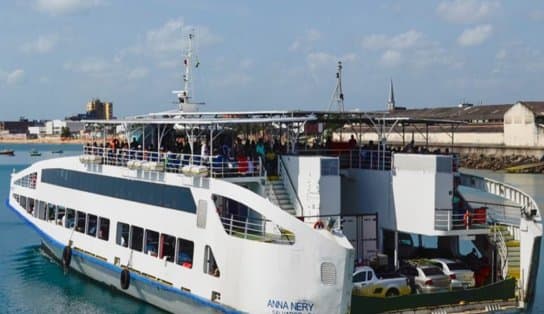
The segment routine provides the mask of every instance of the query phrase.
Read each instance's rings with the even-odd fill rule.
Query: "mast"
[[[194,57],[193,48],[194,31],[191,31],[188,36],[188,44],[187,48],[186,53],[183,60],[184,69],[183,80],[183,84],[184,88],[180,91],[172,91],[177,96],[179,103],[177,108],[181,111],[190,112],[197,111],[197,103],[191,103],[192,93],[192,69],[194,64],[195,68],[200,65],[197,59],[195,63]]]
[[[344,112],[344,95],[342,89],[342,62],[338,61],[336,76],[336,86],[333,93],[330,104],[329,105],[328,111],[331,111],[332,108],[334,103],[336,103],[337,109],[340,112]]]

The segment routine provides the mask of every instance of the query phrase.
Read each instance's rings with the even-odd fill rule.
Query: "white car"
[[[450,277],[451,281],[451,288],[470,288],[475,286],[474,272],[469,269],[467,265],[461,262],[448,259],[440,258],[432,259],[431,258],[430,262],[442,269],[443,272]]]

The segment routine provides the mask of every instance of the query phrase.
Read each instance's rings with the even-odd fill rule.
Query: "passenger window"
[[[22,208],[26,210],[27,210],[27,198],[24,196],[20,196],[19,202]]]
[[[210,246],[206,245],[205,247],[204,262],[204,272],[208,274],[216,277],[220,277],[220,273],[219,268],[214,257],[212,250]]]
[[[372,272],[368,271],[367,274],[367,281],[368,281],[372,280],[373,274],[372,276]]]
[[[109,239],[109,231],[110,223],[109,219],[101,217],[99,219],[99,227],[98,238],[103,240],[108,241]]]
[[[67,211],[65,223],[65,227],[70,229],[74,228],[75,224],[75,210],[68,208]]]
[[[37,208],[38,206],[37,216],[39,219],[44,220],[46,219],[46,215],[47,203],[43,201],[40,201],[36,200]]]
[[[141,252],[143,247],[143,228],[142,228],[135,226],[131,226],[130,248],[134,250],[139,251]]]
[[[48,221],[53,223],[55,222],[56,212],[56,205],[52,204],[47,204],[47,219]]]
[[[165,234],[161,234],[160,245],[161,249],[159,253],[159,258],[164,259],[165,259],[170,262],[174,262],[175,250],[176,242],[176,238],[172,236]]]
[[[97,227],[97,222],[98,224],[97,217],[97,216],[89,214],[88,215],[87,234],[91,236],[96,237]]]
[[[85,232],[86,220],[86,214],[83,212],[78,211],[77,213],[76,220],[76,231],[79,232],[83,233]]]
[[[64,226],[65,225],[65,221],[66,217],[65,216],[66,212],[64,207],[60,206],[57,206],[56,221],[57,224],[60,225]]]
[[[158,255],[158,242],[159,236],[158,232],[150,230],[146,230],[146,242],[145,249],[144,253],[148,254],[152,256],[157,257]]]
[[[123,223],[119,222],[117,225],[117,229],[116,242],[119,245],[124,247],[128,247],[129,239],[129,232],[130,228],[128,224]]]
[[[179,238],[178,239],[178,251],[177,264],[184,266],[182,267],[192,268],[193,261],[194,243],[191,241]]]
[[[28,198],[28,203],[27,212],[32,215],[35,216],[35,200],[31,198]]]

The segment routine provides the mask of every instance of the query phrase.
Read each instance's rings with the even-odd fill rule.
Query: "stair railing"
[[[301,201],[298,195],[298,192],[295,187],[292,180],[288,170],[283,160],[283,156],[281,154],[278,159],[279,163],[278,171],[279,175],[283,178],[283,173],[287,177],[292,193],[288,193],[290,194],[294,194],[301,211],[301,217],[304,217],[304,209]]]
[[[497,225],[495,222],[494,227],[494,229],[495,243],[499,257],[500,261],[500,268],[502,276],[504,280],[508,274],[508,253],[505,240],[501,231],[497,229]]]

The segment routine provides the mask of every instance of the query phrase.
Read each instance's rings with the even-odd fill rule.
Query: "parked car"
[[[353,277],[354,293],[361,296],[382,297],[390,297],[402,295],[407,295],[411,293],[411,289],[406,278],[393,273],[390,278],[384,278],[387,276],[377,276],[372,268],[367,266],[356,267]]]
[[[451,288],[470,288],[475,286],[475,281],[474,272],[468,268],[468,267],[465,263],[458,261],[454,261],[449,259],[440,258],[432,259],[431,258],[430,262],[440,268],[444,273],[450,277],[451,281]]]
[[[450,277],[444,274],[444,272],[439,268],[433,265],[422,265],[406,264],[399,269],[399,273],[407,277],[414,292],[419,293],[432,293],[436,292],[449,291],[451,282]]]

